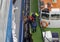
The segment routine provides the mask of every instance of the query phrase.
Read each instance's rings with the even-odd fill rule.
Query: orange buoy
[[[44,21],[41,21],[40,24],[43,28],[46,28],[48,26],[48,22]]]

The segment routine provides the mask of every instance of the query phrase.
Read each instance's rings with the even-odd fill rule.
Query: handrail
[[[17,42],[23,42],[23,13],[22,13],[24,5],[24,0],[22,0],[20,12],[20,23],[19,34],[19,41]]]

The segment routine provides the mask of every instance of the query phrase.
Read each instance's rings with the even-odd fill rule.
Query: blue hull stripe
[[[6,41],[4,42],[13,42],[12,33],[12,0],[10,0],[10,4],[8,17],[7,29],[6,34]]]

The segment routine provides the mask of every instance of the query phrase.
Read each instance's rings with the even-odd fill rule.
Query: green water
[[[32,33],[33,42],[42,42],[42,38],[40,28],[41,27],[37,26],[37,31],[34,33]],[[38,0],[31,0],[31,2],[30,6],[31,4],[30,9],[31,9],[30,12],[37,12],[38,14]]]
[[[42,40],[41,30],[39,26],[37,26],[37,31],[35,33],[32,33],[33,42],[43,42],[43,40]],[[30,4],[31,5],[30,8],[31,9],[30,12],[37,12],[38,13],[38,0],[31,0],[31,4]],[[45,31],[57,32],[60,35],[60,28],[46,28]],[[37,22],[38,22],[38,19]],[[59,37],[60,37],[60,36]]]

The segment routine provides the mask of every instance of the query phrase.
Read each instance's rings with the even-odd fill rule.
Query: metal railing
[[[19,31],[20,29],[19,34],[19,41],[17,42],[23,42],[23,10],[24,4],[24,0],[22,0],[21,6],[20,15],[20,27]]]

